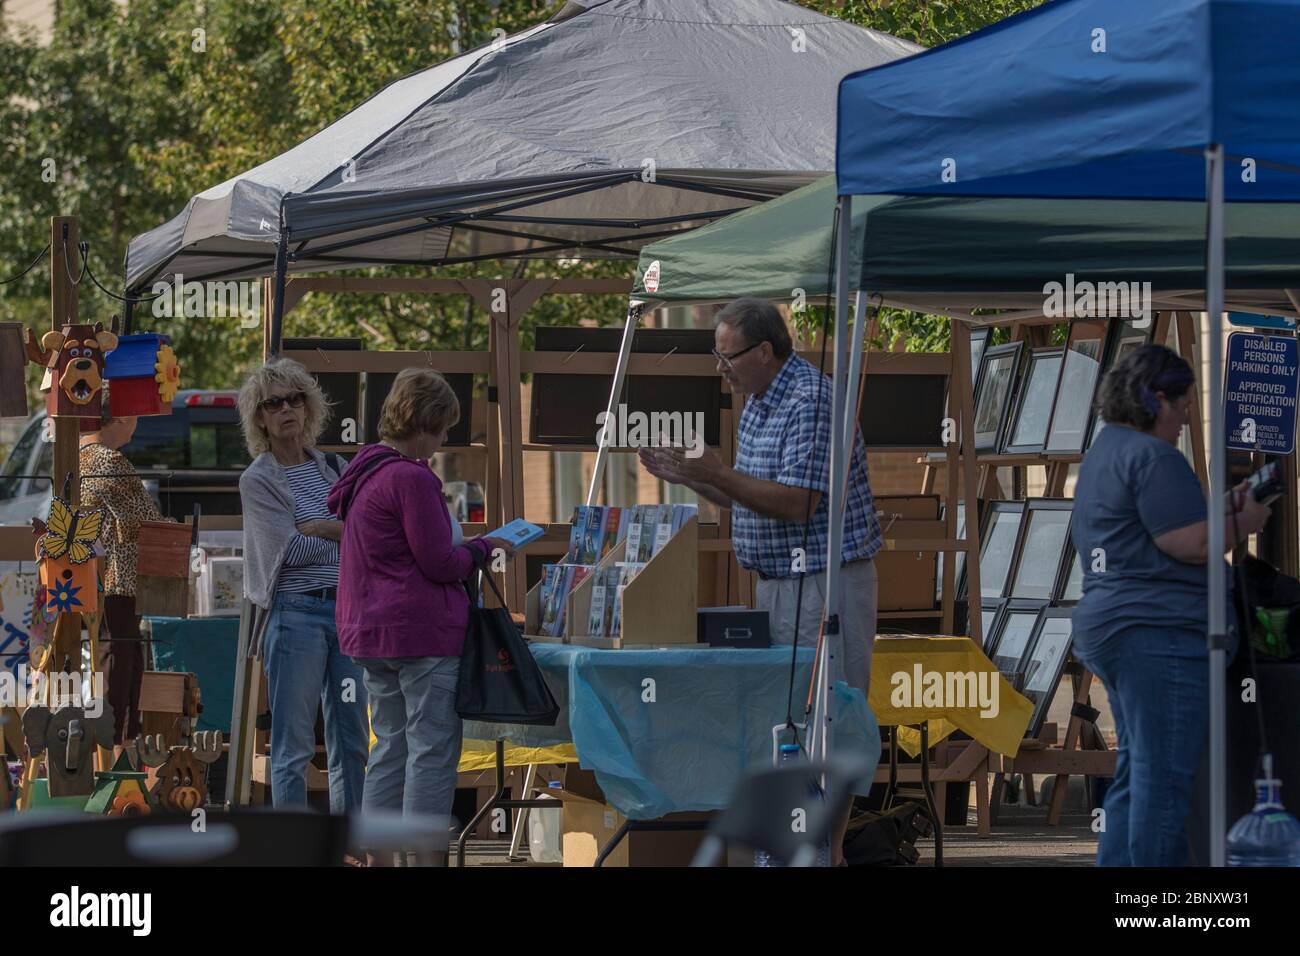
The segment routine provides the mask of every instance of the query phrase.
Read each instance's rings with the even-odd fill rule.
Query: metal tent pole
[[[814,663],[816,694],[812,721],[809,728],[810,740],[809,754],[815,760],[825,760],[830,752],[832,728],[830,701],[830,677],[833,661],[843,654],[840,626],[840,567],[843,545],[843,511],[841,505],[846,474],[842,464],[847,450],[844,442],[846,407],[849,394],[849,344],[847,335],[849,288],[848,274],[851,249],[851,196],[842,196],[838,198],[837,253],[835,276],[834,367],[830,440],[830,468],[827,506],[829,518],[825,606],[825,629],[822,652]]]
[[[1225,443],[1222,374],[1223,359],[1222,318],[1224,303],[1224,189],[1222,144],[1212,144],[1206,151],[1207,194],[1206,303],[1207,312],[1210,436],[1207,564],[1208,584],[1208,625],[1210,717],[1210,866],[1225,866],[1226,814],[1226,735],[1225,731],[1226,653],[1226,580],[1222,563],[1225,543]]]
[[[621,346],[606,411],[606,426],[611,427],[618,409],[619,396],[621,395],[629,362],[634,333],[639,321],[643,302],[633,299],[629,304]],[[595,505],[609,452],[610,438],[606,433],[606,440],[598,443],[597,458],[593,471],[586,499],[586,505]]]

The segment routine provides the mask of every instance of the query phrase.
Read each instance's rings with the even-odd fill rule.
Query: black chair
[[[727,843],[734,842],[753,849],[766,851],[773,861],[785,866],[810,866],[815,863],[818,849],[827,843],[835,823],[846,815],[856,783],[870,779],[875,764],[860,757],[833,756],[824,763],[801,762],[797,764],[761,770],[747,776],[734,795],[730,804],[714,821],[690,865],[694,867],[716,866],[722,861]],[[827,791],[821,793],[818,784],[824,773]]]
[[[186,866],[275,866],[320,867],[342,865],[348,843],[349,819],[305,811],[249,810],[231,813],[207,810],[202,831],[195,832],[191,817],[158,813],[140,817],[115,818],[50,812],[10,815],[0,827],[0,866]]]

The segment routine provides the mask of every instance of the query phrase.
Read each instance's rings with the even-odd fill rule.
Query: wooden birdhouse
[[[186,617],[189,612],[189,574],[194,531],[191,526],[170,522],[141,522],[139,531],[137,573],[136,614],[169,617]],[[113,410],[117,413],[116,398],[113,398]]]
[[[27,417],[28,406],[24,372],[27,362],[25,351],[23,326],[15,322],[1,322],[0,327],[0,417]]]
[[[26,351],[30,361],[46,368],[47,410],[50,415],[91,419],[101,419],[103,375],[105,356],[116,348],[118,338],[113,332],[105,330],[102,323],[64,325],[61,331],[46,331],[38,345],[32,332],[27,330]]]
[[[95,787],[85,805],[86,812],[104,816],[121,817],[149,815],[155,807],[155,801],[146,786],[147,771],[136,771],[123,750],[110,771],[100,771],[95,774]]]
[[[116,348],[106,360],[104,377],[109,383],[111,408],[114,416],[138,416],[169,415],[172,409],[171,403],[180,386],[180,368],[166,336],[152,333],[140,333],[120,337]]]
[[[98,612],[98,583],[96,546],[103,522],[103,512],[99,510],[84,512],[73,509],[65,498],[56,495],[52,497],[48,520],[44,523],[34,518],[33,523],[39,536],[36,548],[41,584],[45,591],[46,609],[58,613]]]

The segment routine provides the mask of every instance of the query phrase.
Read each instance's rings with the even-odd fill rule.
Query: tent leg
[[[835,656],[843,653],[840,629],[840,566],[843,542],[843,512],[834,506],[843,499],[844,471],[840,464],[846,452],[844,444],[844,419],[849,392],[849,345],[847,333],[849,295],[848,278],[851,249],[851,196],[841,196],[838,200],[837,260],[835,273],[834,368],[830,438],[829,512],[832,517],[829,525],[824,616],[825,630],[819,657],[814,662],[816,690],[813,718],[809,725],[810,741],[809,753],[813,760],[826,760],[831,748],[830,678],[831,664]]]
[[[1222,144],[1215,144],[1206,149],[1207,198],[1206,297],[1208,340],[1209,408],[1210,425],[1207,568],[1208,578],[1208,626],[1210,715],[1210,866],[1225,866],[1226,810],[1226,732],[1225,728],[1226,654],[1226,581],[1220,560],[1225,544],[1225,519],[1222,503],[1225,493],[1225,442],[1222,381],[1223,359],[1222,319],[1224,304],[1224,157]]]
[[[641,307],[639,303],[629,304],[621,346],[604,420],[607,426],[612,426],[616,419],[619,401],[626,376],[634,334],[641,315]],[[604,470],[609,455],[610,438],[607,434],[598,443],[597,458],[592,474],[586,500],[588,506],[596,505],[598,499]]]
[[[287,268],[288,244],[287,236],[282,228],[277,247],[273,283],[273,293],[271,323],[268,347],[269,357],[279,356],[281,349],[285,300],[285,292]]]

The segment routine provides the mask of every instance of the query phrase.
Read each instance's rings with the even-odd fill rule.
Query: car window
[[[189,467],[189,414],[187,409],[177,408],[168,416],[140,416],[133,438],[121,451],[138,470],[169,470]]]
[[[245,467],[250,462],[238,421],[196,421],[190,428],[190,467],[197,469],[237,469]]]
[[[41,439],[43,428],[43,419],[36,419],[28,425],[11,452],[3,467],[3,474],[0,478],[0,498],[8,499],[18,496],[22,491],[23,480],[20,476],[33,473],[28,468],[34,447]]]

